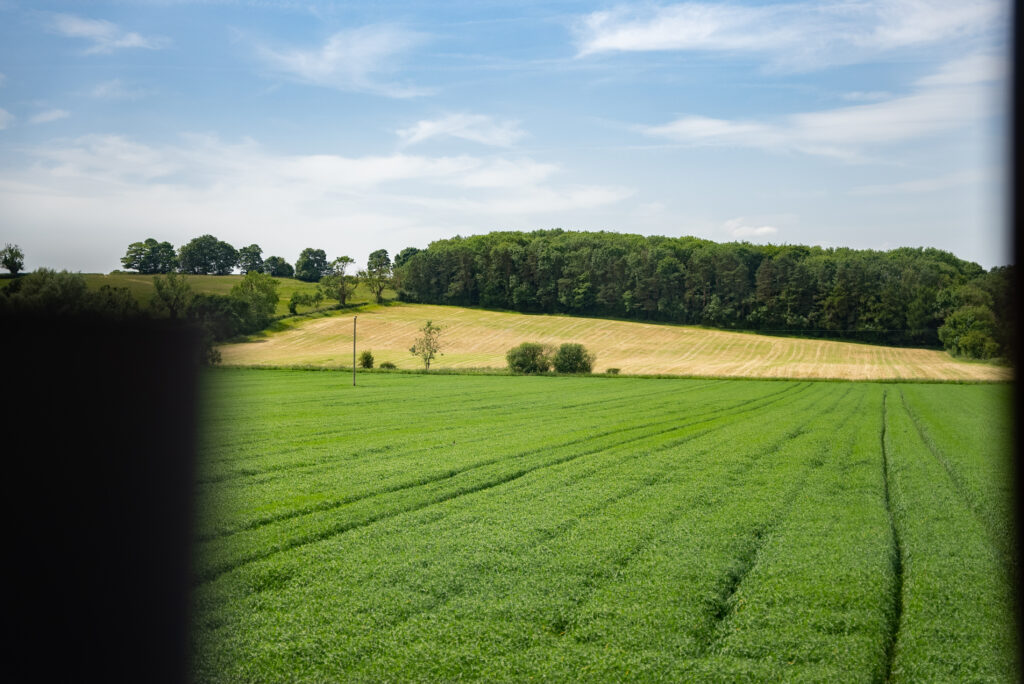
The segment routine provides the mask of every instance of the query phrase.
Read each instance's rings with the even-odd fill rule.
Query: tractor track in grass
[[[800,394],[809,387],[809,383],[802,383],[763,396],[697,415],[695,420],[680,424],[676,416],[652,423],[635,424],[582,437],[552,445],[542,445],[519,453],[477,461],[462,468],[454,468],[440,473],[410,481],[406,481],[365,493],[321,502],[300,508],[260,517],[246,523],[208,533],[196,538],[201,542],[227,537],[240,532],[257,529],[264,526],[312,514],[327,512],[362,500],[424,486],[459,476],[500,462],[526,458],[546,451],[559,450],[603,438],[639,430],[647,431],[639,438],[629,438],[605,448],[612,448],[645,437],[658,435],[664,432],[698,425],[721,416],[739,415],[771,405],[781,400],[780,395],[791,393]],[[659,432],[651,432],[651,427],[671,426]],[[749,405],[764,400],[761,405],[753,407]]]
[[[310,534],[297,536],[271,548],[266,548],[223,563],[215,563],[205,570],[197,572],[192,585],[200,585],[211,581],[224,574],[244,565],[296,548],[321,541],[389,518],[447,502],[453,499],[502,485],[520,478],[530,473],[634,442],[713,421],[713,417],[675,426],[592,450],[513,470],[493,479],[461,487],[396,510],[358,520],[342,522]],[[801,383],[767,396],[772,399],[759,406],[725,414],[727,416],[737,416],[776,403],[784,398],[778,395],[788,395],[793,387],[800,388],[791,393],[799,395],[813,383]],[[733,408],[746,407],[767,397],[761,397],[736,404]],[[576,444],[588,441],[593,438],[583,438],[569,443]],[[551,450],[551,447],[542,447],[533,452]],[[396,490],[401,491],[424,485],[415,485]],[[715,417],[725,409],[707,414]],[[430,482],[453,478],[456,476],[447,476]],[[686,441],[703,433],[698,433],[681,441]],[[607,434],[615,434],[627,430],[617,430]],[[710,427],[705,433],[721,427]]]
[[[767,516],[765,521],[753,526],[732,561],[726,568],[708,605],[705,625],[698,633],[698,657],[704,657],[714,652],[721,643],[723,627],[735,609],[733,599],[756,564],[766,541],[777,528],[784,524],[811,474],[825,464],[823,460],[811,459],[800,472],[799,478],[787,491],[781,503]],[[813,417],[795,427],[768,449],[772,453],[783,445],[808,433],[807,426],[819,417]],[[853,389],[849,387],[824,413],[828,415],[844,402]],[[744,463],[744,467],[732,474],[738,475],[750,470],[761,458],[759,453]],[[847,412],[835,430],[837,434],[852,420],[853,412]]]
[[[628,486],[613,495],[604,498],[567,518],[549,530],[538,530],[536,537],[517,549],[517,552],[530,551],[567,534],[586,520],[615,504],[637,494],[667,478],[673,469],[673,464],[668,464],[654,477],[649,476],[642,481]],[[389,634],[393,634],[403,625],[418,615],[438,611],[451,603],[467,592],[469,588],[466,584],[459,583],[454,591],[445,592],[444,598],[427,604],[416,610],[403,614],[402,618],[389,624]],[[652,451],[631,453],[616,461],[596,468],[588,472],[579,473],[558,486],[562,488],[566,488],[609,469],[617,467],[646,455],[648,456],[671,449],[673,445],[666,445]],[[356,650],[353,660],[357,662],[365,660],[373,648],[368,646]]]
[[[339,462],[337,457],[327,456],[322,458],[259,468],[242,468],[197,479],[197,485],[217,484],[233,480],[287,472],[307,467],[313,468]],[[552,407],[549,417],[531,424],[531,429],[565,421],[557,411],[569,408],[590,407],[599,406],[601,411],[614,411],[623,406],[628,406],[635,402],[637,398],[616,396],[597,402]],[[382,444],[359,449],[344,460],[349,464],[356,462],[360,459],[393,450],[393,444]],[[308,449],[312,445],[321,445],[331,442],[327,439],[300,443],[291,449],[278,451],[279,454],[300,453]],[[450,444],[446,441],[403,452],[403,455],[429,452],[441,448],[446,447]],[[420,433],[419,439],[432,435],[444,434],[450,427],[443,425],[428,433]],[[643,396],[644,398],[678,394],[679,390],[675,388]],[[222,459],[212,463],[215,465],[246,460],[247,456],[230,459]],[[494,432],[468,443],[494,441]],[[318,433],[326,437],[338,435],[337,429]],[[518,426],[500,434],[509,434],[521,431],[522,427]],[[713,382],[700,386],[705,387],[719,383]],[[510,411],[514,409],[506,404],[504,408]],[[391,415],[392,422],[398,419]]]
[[[990,521],[986,518],[974,496],[970,491],[956,467],[942,454],[941,450],[937,447],[919,418],[909,405],[901,388],[899,392],[902,405],[914,426],[920,440],[926,447],[936,461],[941,465],[949,480],[952,489],[966,509],[970,511],[976,520],[986,532],[986,540],[994,550],[1002,557],[1004,562],[1008,564],[1012,562],[1010,550],[1001,542],[999,532],[992,528]]]
[[[888,627],[886,639],[884,675],[882,681],[887,682],[891,681],[896,645],[898,640],[903,611],[904,598],[903,594],[904,570],[904,558],[900,532],[897,524],[892,505],[890,487],[891,470],[886,443],[887,435],[887,404],[888,388],[883,393],[881,412],[881,427],[880,444],[881,448],[884,502],[892,539],[892,568],[894,579],[892,594],[892,602],[893,608]]]

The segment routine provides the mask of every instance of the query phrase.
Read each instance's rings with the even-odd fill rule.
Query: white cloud
[[[919,80],[916,92],[882,101],[813,112],[798,113],[772,121],[728,120],[689,115],[660,126],[641,127],[641,132],[688,145],[746,147],[829,156],[852,161],[863,160],[871,147],[916,139],[956,131],[993,114],[996,101],[985,83],[994,73],[991,69],[961,68],[955,65],[962,62],[972,67],[991,63],[981,58],[968,58],[944,67],[935,76]]]
[[[52,14],[49,18],[49,29],[62,36],[89,40],[93,43],[84,54],[108,54],[117,49],[130,48],[161,49],[169,44],[169,39],[157,36],[145,37],[137,33],[123,30],[117,24],[104,20],[84,18],[68,14]]]
[[[728,3],[689,2],[662,6],[621,6],[583,16],[574,25],[579,56],[605,52],[652,51],[666,50],[757,53],[766,55],[777,68],[813,69],[871,58],[880,51],[925,44],[942,43],[958,37],[970,37],[1001,28],[1006,18],[1006,6],[998,0],[870,0],[851,2],[839,1],[819,4],[793,3],[753,6]]]
[[[756,226],[747,224],[749,223],[744,217],[738,217],[724,222],[723,227],[726,232],[733,237],[738,239],[757,238],[766,238],[774,236],[778,233],[778,227],[768,225]]]
[[[893,98],[893,94],[885,91],[855,91],[843,94],[842,97],[844,100],[858,102],[871,102]]]
[[[921,194],[942,191],[985,180],[985,175],[976,169],[942,176],[895,183],[861,186],[851,189],[849,195],[871,196],[901,194]]]
[[[942,66],[939,71],[918,80],[916,85],[924,87],[961,86],[1002,80],[1006,76],[1007,68],[1006,60],[998,56],[990,54],[979,53],[965,56],[949,62]]]
[[[509,147],[526,135],[517,121],[496,121],[491,116],[457,113],[432,120],[422,120],[410,127],[395,132],[407,144],[411,145],[438,137],[452,137],[487,145],[502,147]]]
[[[128,87],[119,79],[114,79],[97,84],[91,89],[90,94],[93,98],[104,99],[119,99],[126,100],[137,99],[147,94],[144,90]]]
[[[0,130],[4,130],[14,121],[15,117],[4,109],[0,107]]]
[[[47,123],[59,120],[71,116],[68,111],[60,109],[51,109],[38,113],[30,118],[30,123],[37,124]]]
[[[264,45],[258,47],[258,54],[270,69],[299,82],[349,91],[368,92],[397,98],[414,97],[430,93],[425,89],[381,80],[379,73],[391,71],[395,59],[424,42],[425,35],[392,26],[378,26],[374,25],[335,33],[321,47],[313,49],[289,48],[277,49]]]
[[[401,154],[359,157],[336,155],[283,155],[269,152],[252,139],[230,144],[211,136],[189,135],[176,145],[145,145],[120,135],[94,135],[30,148],[31,163],[0,173],[0,221],[22,224],[39,236],[101,231],[115,253],[137,237],[138,225],[146,225],[148,232],[178,244],[205,231],[244,245],[257,240],[269,254],[297,248],[295,234],[312,244],[355,256],[380,247],[381,231],[405,244],[386,245],[399,248],[412,244],[425,245],[422,232],[429,228],[432,240],[458,231],[481,230],[522,221],[530,225],[562,225],[589,210],[599,210],[634,194],[628,187],[554,183],[559,167],[530,159],[508,159],[498,156],[432,156]]]

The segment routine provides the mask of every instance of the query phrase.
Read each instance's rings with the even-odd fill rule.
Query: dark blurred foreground
[[[143,320],[117,322],[72,317],[4,316],[0,318],[0,348],[4,367],[2,413],[5,438],[3,517],[7,524],[4,618],[13,636],[7,638],[3,668],[6,681],[187,682],[192,477],[196,452],[200,334],[196,329]]]

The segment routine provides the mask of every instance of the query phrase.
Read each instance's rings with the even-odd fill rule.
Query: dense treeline
[[[934,248],[900,248],[887,252],[788,245],[721,244],[692,237],[675,238],[601,232],[569,232],[558,229],[532,232],[501,232],[435,241],[427,249],[408,255],[394,270],[399,297],[407,301],[507,309],[519,311],[606,316],[849,339],[886,344],[936,346],[943,344],[954,353],[981,358],[1004,355],[1011,341],[1010,266],[989,271]]]

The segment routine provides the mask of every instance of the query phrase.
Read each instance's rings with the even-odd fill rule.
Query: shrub
[[[552,360],[554,368],[558,373],[591,373],[596,356],[587,351],[583,345],[576,343],[564,343],[559,348]]]
[[[386,369],[393,370],[398,368],[394,363],[387,361],[380,363],[379,369]]]
[[[606,374],[615,375],[619,374],[621,369],[617,368],[607,368],[605,372]]]
[[[549,371],[552,363],[551,358],[553,348],[548,345],[531,342],[525,342],[507,351],[506,356],[509,370],[518,373],[539,373]]]
[[[361,368],[372,369],[374,366],[374,358],[372,354],[369,350],[365,350],[359,354],[359,365]]]

